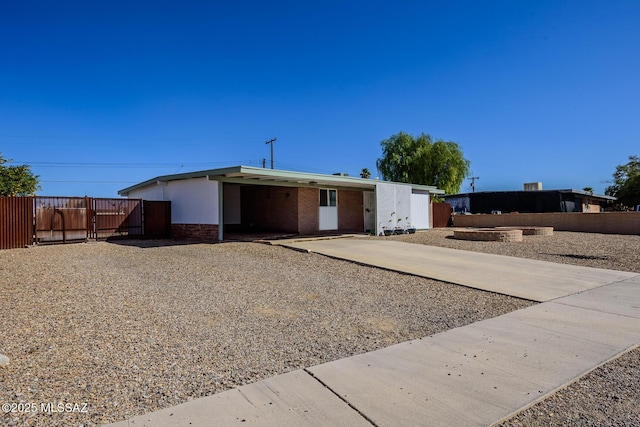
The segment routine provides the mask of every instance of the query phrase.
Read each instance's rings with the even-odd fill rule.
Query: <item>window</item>
[[[337,190],[329,189],[320,189],[320,206],[330,206],[334,207],[337,206]]]

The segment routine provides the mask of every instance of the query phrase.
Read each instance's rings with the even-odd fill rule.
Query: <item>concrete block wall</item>
[[[489,227],[512,226],[543,226],[552,227],[557,231],[591,232],[595,233],[640,235],[640,212],[600,212],[594,213],[588,212],[586,213],[526,213],[494,215],[488,214],[462,215],[454,215],[453,220],[454,227]]]

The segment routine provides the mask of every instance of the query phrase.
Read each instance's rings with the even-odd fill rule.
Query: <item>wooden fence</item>
[[[432,207],[433,227],[446,227],[450,225],[451,213],[451,205],[448,203],[432,203]]]
[[[19,248],[30,244],[49,243],[64,243],[74,241],[85,241],[89,239],[125,238],[170,238],[171,226],[170,202],[145,201],[138,199],[120,199],[77,197],[55,197],[37,196],[35,197],[0,197],[0,249]]]

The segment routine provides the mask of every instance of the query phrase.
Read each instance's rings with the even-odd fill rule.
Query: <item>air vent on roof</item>
[[[349,174],[344,172],[336,172],[338,173],[333,173],[334,176],[349,176]]]
[[[533,182],[531,183],[524,183],[524,191],[537,191],[542,190],[542,183],[540,182]]]

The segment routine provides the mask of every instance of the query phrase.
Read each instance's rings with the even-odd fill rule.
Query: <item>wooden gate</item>
[[[33,242],[33,197],[0,197],[0,249],[8,249],[25,247]]]
[[[144,200],[143,206],[144,234],[145,238],[169,238],[171,234],[171,201],[150,201]]]
[[[450,224],[451,214],[451,205],[448,203],[432,203],[433,219],[433,227],[446,227]]]

